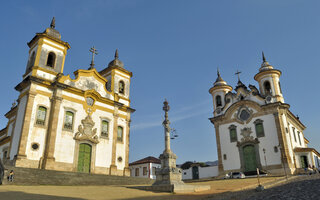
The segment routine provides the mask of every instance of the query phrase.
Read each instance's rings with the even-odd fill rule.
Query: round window
[[[118,161],[121,162],[122,162],[122,157],[120,157],[122,156],[118,157]]]
[[[247,119],[251,116],[250,115],[247,110],[242,110],[240,114],[240,119],[243,121],[249,120]]]
[[[35,150],[37,150],[39,148],[39,144],[35,143],[32,144],[32,149]]]

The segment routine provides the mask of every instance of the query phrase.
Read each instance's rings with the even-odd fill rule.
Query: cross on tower
[[[234,74],[238,76],[238,81],[240,81],[240,74],[241,72],[237,70],[238,71]]]
[[[94,67],[94,55],[97,55],[98,54],[97,49],[96,50],[94,46],[89,50],[92,54],[92,60],[90,66],[91,67],[88,69],[93,69]]]

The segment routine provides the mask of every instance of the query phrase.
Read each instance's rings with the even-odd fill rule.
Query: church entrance
[[[243,147],[243,151],[244,167],[244,171],[247,172],[256,171],[257,165],[256,160],[256,156],[255,149],[254,145],[248,145]]]
[[[199,179],[199,170],[198,166],[193,166],[192,169],[192,178],[195,179]]]
[[[91,159],[91,155],[92,149],[91,145],[87,144],[80,144],[79,148],[78,165],[78,172],[82,172],[89,173],[90,171]]]
[[[302,156],[300,157],[301,163],[301,168],[308,168],[308,160],[307,156]]]

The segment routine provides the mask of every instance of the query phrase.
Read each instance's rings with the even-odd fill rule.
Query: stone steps
[[[96,174],[92,174],[75,172],[68,172],[38,169],[26,168],[12,167],[8,167],[4,179],[3,184],[22,185],[138,185],[153,184],[154,180],[143,178],[116,176]],[[7,179],[10,170],[14,170],[14,182],[8,182]]]

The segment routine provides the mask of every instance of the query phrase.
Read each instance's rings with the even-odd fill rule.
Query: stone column
[[[36,93],[30,89],[30,90],[27,95],[27,101],[25,109],[24,117],[23,118],[23,122],[22,126],[20,139],[18,149],[17,157],[16,162],[16,166],[21,167],[26,167],[26,163],[23,160],[27,158],[26,151],[27,141],[29,133],[31,120],[32,114],[32,110]],[[32,87],[32,86],[33,85],[29,86]],[[22,104],[18,105],[21,106],[21,105]]]
[[[62,98],[60,95],[61,91],[57,91],[60,90],[56,88],[53,95],[50,100],[51,100],[50,114],[49,117],[47,133],[46,138],[46,143],[45,143],[43,159],[41,168],[44,169],[54,169],[55,157],[54,159],[55,146],[57,131],[60,109]]]
[[[130,138],[130,125],[131,121],[130,112],[127,112],[127,116],[126,120],[127,124],[126,129],[126,136],[125,153],[125,166],[123,175],[126,176],[130,176],[129,161],[129,154]]]
[[[115,105],[114,109],[113,118],[113,130],[112,147],[112,158],[110,168],[110,170],[109,174],[112,175],[117,175],[117,167],[115,163],[116,161],[117,142],[117,134],[118,120],[119,116],[118,111],[118,106]]]
[[[284,165],[286,169],[287,172],[287,168],[290,167],[291,159],[289,155],[288,147],[285,133],[281,117],[281,113],[277,112],[275,113],[274,114],[275,122],[278,135],[278,138],[281,149],[281,163],[282,161]],[[290,172],[291,174],[291,169]]]
[[[211,122],[214,124],[216,136],[217,151],[218,155],[218,167],[219,175],[223,175],[224,173],[224,169],[222,161],[222,155],[221,148],[220,139],[219,124],[217,123],[215,123]]]

